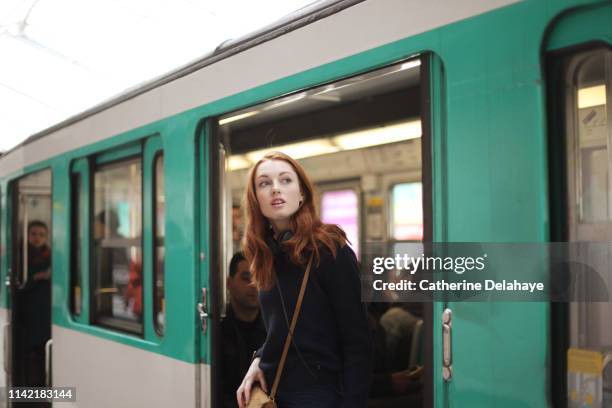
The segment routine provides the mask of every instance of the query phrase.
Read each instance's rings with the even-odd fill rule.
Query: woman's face
[[[259,164],[255,174],[255,190],[257,199],[262,213],[271,223],[277,232],[287,230],[290,226],[290,221],[291,217],[299,208],[303,198],[298,177],[292,166],[288,163],[282,160],[267,160]]]

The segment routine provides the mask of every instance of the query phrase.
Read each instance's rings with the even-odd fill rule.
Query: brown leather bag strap
[[[291,341],[300,311],[312,264],[314,253],[311,255],[305,271],[296,305],[287,337],[284,346],[280,361],[276,373],[270,395],[270,399],[274,400],[278,387]]]

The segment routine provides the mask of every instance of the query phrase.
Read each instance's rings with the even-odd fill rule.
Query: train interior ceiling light
[[[421,120],[414,120],[406,122],[337,135],[330,138],[323,138],[273,147],[254,151],[241,155],[233,155],[229,157],[229,170],[233,171],[248,168],[254,164],[270,150],[276,150],[281,151],[296,159],[299,159],[343,151],[363,148],[404,141],[421,137]]]
[[[364,98],[391,93],[396,91],[418,86],[421,63],[420,59],[414,59],[372,72],[359,75],[283,97],[252,107],[228,114],[220,118],[218,122],[221,132],[231,133],[269,124],[291,117],[332,109],[343,104],[357,103]],[[272,143],[265,149],[248,149],[229,155],[228,170],[233,171],[251,167],[267,152],[271,150],[281,151],[297,159],[400,142],[420,138],[422,134],[421,120],[418,116],[407,119],[385,121],[374,126],[364,126],[360,128],[320,134],[309,138],[287,143]]]

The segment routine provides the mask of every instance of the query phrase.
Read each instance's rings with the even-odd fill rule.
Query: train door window
[[[608,121],[609,109],[607,102],[607,94],[609,93],[611,72],[609,52],[598,52],[584,58],[576,69],[573,86],[576,91],[574,104],[573,115],[576,121],[571,142],[573,150],[574,173],[572,177],[575,181],[576,199],[575,203],[579,212],[576,216],[577,220],[580,224],[592,224],[612,221],[612,206],[610,182],[610,172],[609,125]]]
[[[561,238],[571,242],[612,241],[612,151],[611,147],[612,127],[610,120],[612,113],[610,101],[612,97],[612,49],[598,48],[558,58],[554,62],[556,75],[564,77],[562,93],[564,97],[564,113],[558,117],[564,117],[566,185],[559,191],[566,191],[565,209],[567,224]],[[568,355],[568,365],[572,360],[571,354],[566,354],[569,350],[576,349],[600,353],[606,362],[612,360],[612,302],[570,302],[566,312],[569,338],[565,344],[566,349],[560,351],[560,356]],[[612,265],[610,257],[594,255],[590,258],[597,262],[596,271],[608,271],[600,276],[608,288],[612,285]],[[579,378],[568,373],[569,406],[573,406],[586,395],[580,391]],[[612,401],[612,382],[609,375],[604,375],[603,396],[605,406]]]
[[[325,223],[339,225],[345,232],[352,248],[359,259],[359,199],[357,191],[353,189],[341,189],[339,190],[331,190],[323,191],[321,195],[321,220]]]
[[[570,64],[574,63],[573,72],[569,71],[572,91],[571,100],[571,115],[572,128],[568,128],[567,139],[570,179],[570,201],[568,208],[576,209],[570,219],[570,241],[609,241],[612,237],[612,222],[610,177],[612,165],[609,146],[611,141],[610,106],[607,102],[610,97],[610,88],[612,84],[612,50],[601,50],[578,55],[572,58]],[[612,314],[612,303],[573,303],[570,307],[570,342],[574,347],[598,349],[612,348],[612,322],[609,318]],[[601,271],[611,271],[609,259],[602,259]],[[609,286],[612,281],[612,276],[602,276]]]
[[[165,296],[164,273],[165,243],[165,198],[164,179],[163,175],[164,171],[164,160],[162,154],[158,154],[154,160],[154,228],[155,233],[154,240],[154,262],[153,266],[154,276],[154,289],[153,293],[154,305],[154,325],[159,335],[163,334],[165,325]]]
[[[93,323],[129,332],[142,334],[142,246],[141,242],[142,222],[142,169],[140,157],[102,165],[96,168],[93,180],[94,184],[93,223],[93,262],[94,268],[91,285],[91,303]]]
[[[82,196],[83,190],[83,182],[81,173],[73,173],[71,176],[71,193],[72,213],[71,217],[72,221],[71,226],[72,248],[71,265],[71,279],[70,288],[71,286],[70,300],[71,310],[74,315],[80,315],[82,308],[82,284],[81,280],[82,272],[82,257],[83,257],[81,245],[83,241],[82,230],[83,220],[81,216],[83,208]]]
[[[47,386],[45,367],[47,345],[51,338],[51,253],[52,247],[51,238],[52,234],[51,213],[51,170],[44,170],[23,177],[11,184],[12,210],[11,240],[12,244],[11,278],[12,320],[12,348],[13,386]],[[26,360],[30,364],[22,364]]]
[[[344,229],[360,259],[363,276],[372,276],[368,268],[376,257],[391,256],[395,243],[422,239],[424,225],[421,181],[422,165],[430,165],[428,156],[422,155],[422,127],[423,107],[426,103],[421,82],[421,59],[414,59],[287,96],[229,114],[219,119],[216,127],[216,136],[227,153],[227,160],[219,167],[226,170],[216,184],[222,187],[219,193],[221,198],[230,190],[231,202],[240,203],[244,197],[249,169],[266,153],[274,150],[283,152],[300,162],[320,194],[320,213],[323,222],[338,224]],[[371,406],[405,407],[422,405],[423,397],[422,388],[400,374],[416,361],[412,345],[420,342],[425,310],[431,310],[431,306],[382,303],[371,303],[368,308],[371,321],[376,333],[375,371],[376,385],[370,390]],[[245,374],[235,372],[234,377],[228,376],[226,393],[232,398],[239,383],[231,383]],[[388,191],[392,188],[396,213],[391,222]],[[221,376],[241,368],[224,360],[226,369],[218,371]],[[415,182],[394,187],[389,180],[410,180]],[[224,351],[232,340],[228,337],[219,340]],[[211,241],[224,242],[223,234],[218,234]],[[390,222],[397,237],[388,233]],[[227,265],[217,264],[218,270],[227,270]],[[243,228],[241,224],[233,229],[239,234]],[[221,276],[218,282],[224,282],[227,277]]]
[[[70,179],[70,215],[71,219],[70,228],[70,276],[69,307],[75,321],[89,323],[88,292],[85,288],[89,285],[89,241],[86,236],[89,227],[90,179],[90,168],[88,159],[78,159],[71,164]]]

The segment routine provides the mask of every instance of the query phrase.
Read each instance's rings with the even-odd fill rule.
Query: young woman
[[[365,406],[369,387],[371,364],[371,343],[365,310],[361,302],[359,271],[355,255],[347,244],[346,235],[338,226],[322,224],[316,213],[313,186],[302,168],[295,160],[280,152],[270,152],[259,161],[250,172],[246,194],[247,221],[243,249],[258,287],[263,319],[268,330],[266,341],[258,351],[237,392],[239,408],[247,407],[252,385],[257,382],[269,393],[277,369],[308,261],[313,255],[313,261],[301,309],[279,385],[276,400],[279,408],[319,408],[344,407],[357,408]]]

